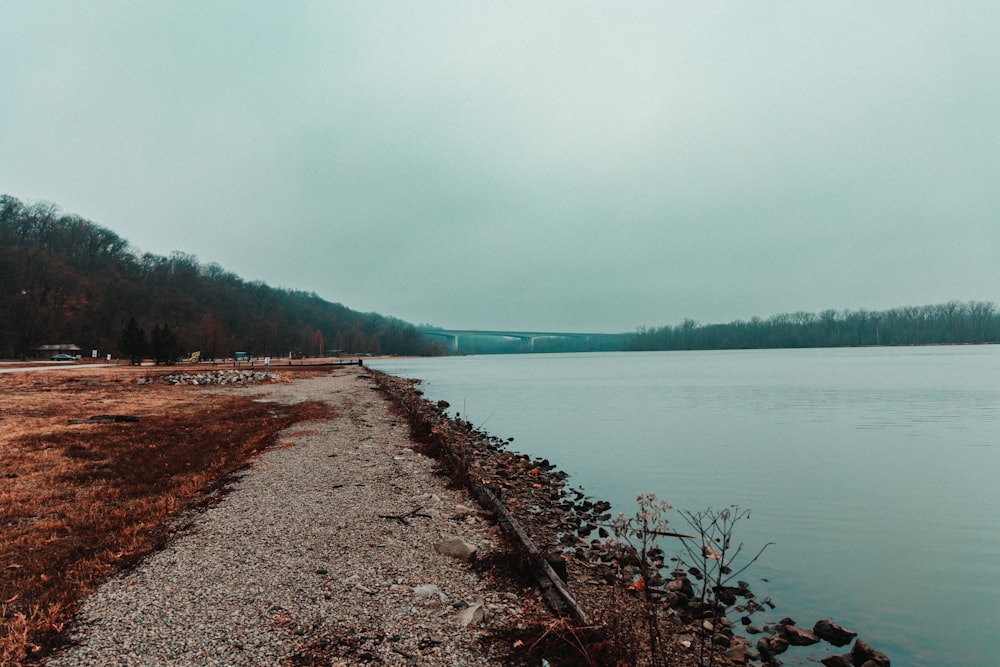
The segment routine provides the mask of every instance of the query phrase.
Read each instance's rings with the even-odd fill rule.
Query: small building
[[[77,357],[81,356],[82,348],[74,344],[50,344],[40,346],[33,351],[34,358],[39,359],[50,359],[53,355],[64,354],[71,355]]]

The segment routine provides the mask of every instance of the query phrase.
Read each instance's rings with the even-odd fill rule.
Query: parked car
[[[51,357],[51,361],[76,361],[77,357],[67,354],[56,354]]]

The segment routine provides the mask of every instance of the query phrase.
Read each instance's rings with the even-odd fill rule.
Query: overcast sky
[[[692,319],[705,324],[789,312],[924,305],[956,299],[1000,302],[1000,3],[995,2],[504,2],[141,2],[0,0],[0,192],[31,202],[44,200],[113,230],[142,252],[182,251],[275,286],[308,290],[353,308],[446,327],[618,332]]]

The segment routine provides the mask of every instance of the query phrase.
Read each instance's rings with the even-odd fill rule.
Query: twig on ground
[[[431,519],[430,515],[420,512],[424,508],[418,507],[405,514],[395,515],[378,515],[379,518],[394,520],[398,521],[403,525],[410,526],[408,519],[417,517],[421,517]]]

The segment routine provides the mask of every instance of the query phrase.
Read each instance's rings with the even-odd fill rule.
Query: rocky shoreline
[[[736,586],[717,586],[697,595],[698,568],[676,568],[665,581],[658,573],[663,570],[663,552],[653,554],[657,573],[649,576],[650,595],[645,594],[647,582],[635,587],[640,567],[635,558],[614,535],[610,503],[589,498],[583,492],[567,487],[567,476],[547,460],[508,451],[509,442],[478,429],[469,422],[447,416],[448,403],[425,401],[416,381],[373,372],[380,387],[399,404],[408,419],[414,439],[421,443],[421,452],[442,461],[446,472],[482,497],[481,488],[502,500],[504,505],[523,525],[541,554],[533,555],[520,546],[527,568],[543,579],[538,571],[546,564],[553,566],[568,587],[572,603],[594,614],[590,628],[596,642],[605,646],[603,658],[628,658],[636,662],[650,659],[634,636],[635,628],[621,628],[623,619],[636,624],[646,599],[661,607],[659,619],[666,643],[660,649],[667,665],[695,664],[694,657],[703,662],[707,654],[715,665],[757,663],[770,666],[782,664],[778,657],[793,647],[813,645],[823,641],[837,648],[855,642],[848,653],[830,655],[818,660],[828,667],[889,667],[890,658],[829,619],[818,620],[811,628],[800,627],[790,618],[758,627],[753,624],[752,613],[774,607],[769,600],[757,601],[745,581]],[[556,613],[567,613],[566,604],[549,600]]]
[[[48,660],[49,665],[153,664],[398,665],[664,665],[670,667],[749,664],[778,665],[789,647],[824,641],[844,647],[855,635],[825,619],[808,630],[788,619],[758,628],[752,625],[752,612],[765,607],[743,582],[706,593],[697,571],[678,568],[662,577],[664,552],[637,550],[624,541],[609,504],[568,487],[567,475],[546,460],[510,451],[511,443],[448,415],[446,403],[425,401],[417,382],[358,367],[289,380],[239,370],[148,376],[134,382],[208,385],[205,391],[275,403],[325,402],[337,413],[333,419],[302,424],[282,434],[279,446],[268,451],[222,497],[177,523],[174,540],[135,567],[106,582],[81,606],[66,647]],[[848,653],[822,659],[830,667],[881,667],[890,661],[858,638]],[[656,627],[657,643],[650,644],[647,627]]]

